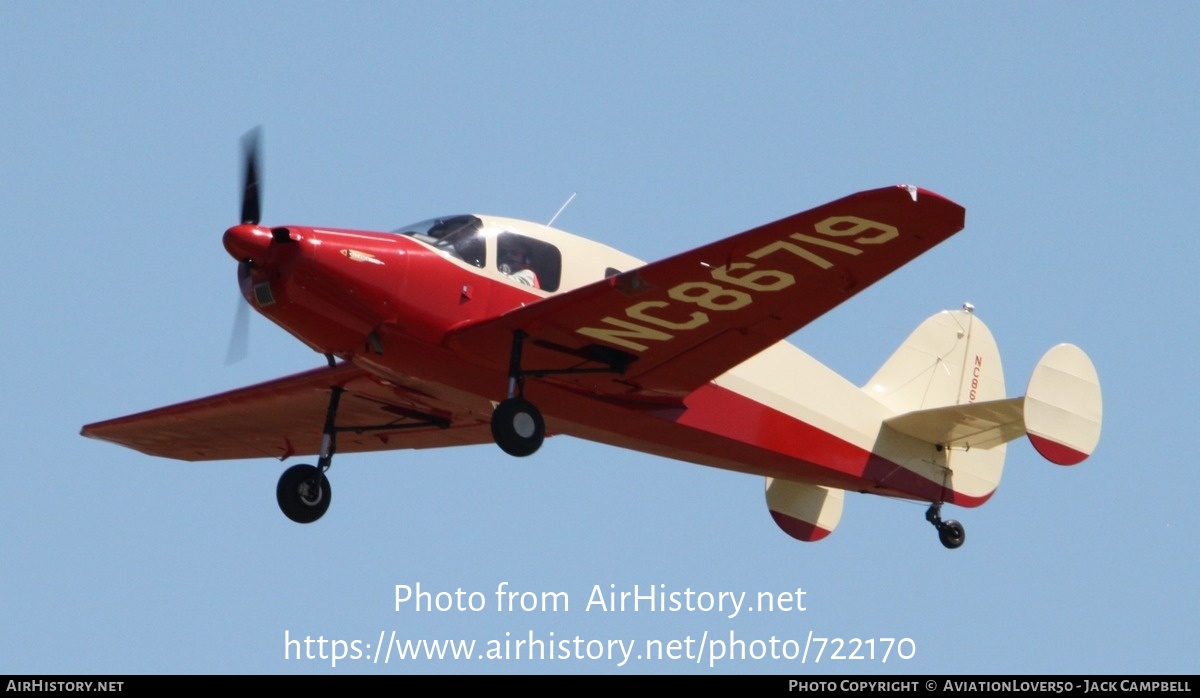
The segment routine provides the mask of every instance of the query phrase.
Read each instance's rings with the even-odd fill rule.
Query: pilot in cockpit
[[[499,270],[510,278],[522,284],[536,288],[540,288],[538,277],[532,266],[532,259],[525,243],[515,236],[511,235],[500,236],[499,242],[498,259]]]

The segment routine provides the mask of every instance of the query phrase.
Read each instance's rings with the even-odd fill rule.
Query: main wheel
[[[289,468],[281,475],[277,487],[277,500],[281,510],[292,521],[304,524],[311,523],[322,517],[329,507],[331,499],[331,487],[327,478],[315,465],[299,464]]]
[[[519,457],[531,455],[538,450],[544,441],[545,429],[543,417],[535,406],[522,398],[510,398],[498,404],[492,416],[491,427],[493,437],[498,446],[508,454]]]
[[[944,546],[949,549],[955,549],[963,545],[965,541],[965,530],[961,523],[955,520],[946,520],[938,529],[939,539]]]

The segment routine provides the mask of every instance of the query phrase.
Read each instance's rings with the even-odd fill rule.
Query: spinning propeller
[[[242,203],[241,223],[256,224],[260,222],[260,200],[258,176],[259,145],[261,128],[256,127],[243,136],[242,141],[245,172]]]
[[[244,224],[257,225],[261,218],[261,207],[259,183],[260,135],[261,128],[256,127],[244,135],[242,139],[244,174],[240,222]],[[244,360],[248,353],[250,312],[248,302],[243,298],[239,297],[226,358],[226,366]],[[240,261],[238,271],[240,278],[249,273],[250,261]]]

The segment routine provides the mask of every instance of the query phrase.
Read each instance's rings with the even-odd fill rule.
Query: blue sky
[[[1197,196],[1200,191],[1200,9],[1193,3],[401,3],[32,3],[0,2],[0,209],[6,230],[0,268],[7,501],[0,516],[0,671],[19,673],[1174,673],[1196,668],[1200,477],[1188,447],[1197,414]],[[436,215],[471,211],[547,221],[573,191],[579,194],[555,225],[651,260],[865,189],[910,182],[944,194],[968,208],[965,231],[795,335],[793,343],[861,384],[926,315],[970,301],[998,338],[1010,391],[1018,394],[1045,349],[1068,340],[1092,354],[1104,388],[1105,427],[1096,456],[1074,469],[1048,465],[1023,441],[1010,446],[1004,483],[982,509],[947,508],[968,530],[964,548],[945,551],[916,504],[849,494],[840,528],[820,544],[799,544],[775,529],[763,503],[762,480],[558,437],[530,459],[514,460],[493,447],[340,456],[330,472],[336,496],[328,516],[310,527],[285,521],[272,496],[282,466],[272,460],[179,464],[78,437],[80,425],[319,366],[324,360],[260,317],[252,325],[250,358],[229,367],[223,361],[237,302],[235,267],[219,240],[238,213],[238,137],[257,123],[264,127],[264,221],[384,230]],[[285,640],[307,637],[374,645],[396,639],[476,641],[525,639],[642,642],[711,638],[787,643],[809,638],[910,638],[905,660],[643,659],[340,661],[285,658]],[[804,592],[805,610],[742,613],[585,610],[592,591]],[[480,593],[492,603],[479,612],[395,610],[396,585]],[[564,592],[569,609],[502,613],[493,594],[504,581],[512,591]]]

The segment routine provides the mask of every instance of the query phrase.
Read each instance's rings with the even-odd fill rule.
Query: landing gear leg
[[[523,397],[524,381],[524,374],[521,369],[521,358],[523,341],[527,334],[518,329],[514,334],[509,370],[508,386],[506,399],[498,404],[493,413],[491,421],[491,429],[494,440],[501,449],[510,455],[521,457],[530,455],[537,451],[543,443],[545,435],[545,427],[544,420],[539,410]]]
[[[942,520],[940,514],[942,502],[933,502],[927,511],[925,517],[938,531],[939,540],[947,549],[955,549],[961,547],[965,541],[965,530],[961,523],[955,520]]]
[[[311,523],[321,518],[328,509],[331,499],[331,486],[325,474],[330,467],[336,448],[336,414],[343,388],[335,386],[332,390],[324,427],[322,442],[317,465],[299,464],[287,469],[282,475],[277,486],[277,501],[283,514],[296,523]]]

